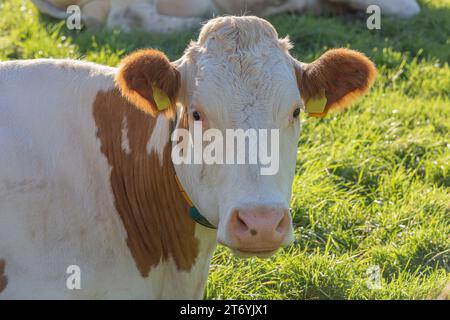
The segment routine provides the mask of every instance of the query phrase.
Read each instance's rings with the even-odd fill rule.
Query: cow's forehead
[[[243,50],[253,47],[257,44],[264,41],[272,41],[274,44],[278,42],[278,35],[275,29],[270,23],[263,19],[254,16],[242,17],[232,17],[220,17],[209,21],[201,30],[197,43],[202,46],[208,46],[210,40],[217,40],[216,44],[219,44],[222,50],[226,51]]]
[[[293,64],[289,54],[290,44],[288,39],[279,39],[276,31],[271,24],[264,20],[256,17],[221,17],[210,21],[203,27],[197,42],[192,43],[187,52],[194,62],[195,68],[194,82],[192,88],[192,103],[198,104],[221,117],[242,117],[241,113],[249,114],[259,112],[272,113],[283,107],[289,108],[299,97]]]
[[[256,53],[251,51],[235,53],[221,56],[210,54],[206,54],[198,60],[198,65],[194,89],[193,103],[200,105],[205,109],[223,119],[229,119],[235,122],[239,119],[251,117],[257,114],[261,118],[265,113],[267,118],[273,118],[273,114],[282,114],[284,109],[289,109],[294,103],[300,99],[293,66],[279,49],[262,47],[261,51]]]
[[[203,57],[203,61],[215,64],[222,64],[229,68],[234,68],[234,71],[238,74],[246,71],[246,67],[269,61],[271,57],[280,59],[282,57],[287,55],[291,45],[288,38],[279,39],[276,31],[272,25],[267,21],[257,17],[220,17],[209,21],[202,29],[197,42],[193,42],[188,50],[195,52],[194,55],[199,55]]]
[[[273,98],[283,99],[276,94],[288,95],[298,92],[295,79],[295,75],[293,66],[279,50],[272,49],[268,49],[262,54],[256,54],[249,52],[243,52],[227,55],[218,56],[216,55],[206,55],[198,60],[197,71],[195,78],[195,90],[199,99],[225,99],[229,102],[233,101],[243,103],[251,103],[252,100],[265,100],[269,101]]]

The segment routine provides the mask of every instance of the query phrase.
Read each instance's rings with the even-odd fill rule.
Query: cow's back
[[[0,297],[43,298],[76,298],[81,291],[66,289],[67,269],[72,264],[80,267],[84,284],[83,297],[96,297],[121,296],[120,291],[108,292],[101,285],[127,276],[123,274],[115,274],[116,270],[129,270],[131,288],[138,274],[126,249],[124,230],[115,211],[109,183],[110,168],[100,150],[100,143],[96,137],[96,128],[92,113],[92,105],[98,92],[113,87],[115,69],[69,60],[36,60],[30,61],[0,63],[0,261],[4,261],[7,284]],[[90,288],[89,282],[97,284]]]

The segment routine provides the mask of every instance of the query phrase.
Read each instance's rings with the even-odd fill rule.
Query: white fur
[[[217,240],[225,244],[229,242],[228,225],[232,208],[264,205],[289,208],[300,124],[289,117],[301,101],[294,74],[294,59],[287,53],[290,46],[287,40],[279,40],[276,32],[268,22],[254,17],[239,18],[230,17],[212,20],[203,28],[198,41],[193,43],[176,65],[180,71],[182,86],[179,108],[186,110],[193,104],[203,106],[210,126],[222,131],[228,128],[280,129],[280,172],[273,176],[260,176],[259,165],[205,165],[176,166],[177,174],[196,205],[209,221],[218,226],[218,232],[196,225],[196,234],[200,242],[200,253],[191,272],[179,272],[171,260],[160,263],[145,280],[139,273],[125,241],[126,233],[115,208],[110,183],[110,167],[101,152],[92,107],[98,91],[113,89],[116,69],[83,62],[67,60],[40,60],[0,63],[0,72],[0,189],[0,258],[6,261],[6,274],[10,282],[0,298],[200,298],[203,294],[210,258]],[[159,115],[152,135],[147,143],[147,150],[162,156],[163,148],[169,140],[169,121]],[[67,291],[65,284],[68,276],[65,272],[69,264],[81,267],[81,290]],[[122,123],[122,148],[129,153],[127,120]],[[291,228],[283,244],[292,242]]]
[[[83,62],[64,60],[41,60],[0,63],[0,259],[5,259],[9,283],[1,298],[119,298],[201,298],[204,289],[210,258],[217,241],[231,247],[230,216],[233,209],[266,206],[288,210],[295,169],[300,122],[291,115],[302,103],[294,71],[301,63],[291,57],[289,39],[279,39],[276,30],[266,21],[256,17],[222,17],[210,21],[202,29],[198,41],[192,42],[182,58],[173,63],[182,75],[177,114],[202,108],[205,124],[224,133],[226,129],[278,129],[280,138],[280,172],[271,176],[260,175],[260,164],[238,165],[181,164],[174,167],[185,190],[201,213],[218,228],[217,232],[197,225],[196,234],[200,244],[200,253],[191,272],[178,272],[170,259],[152,270],[148,279],[141,278],[125,242],[126,234],[115,208],[110,183],[110,167],[101,152],[92,111],[93,102],[99,91],[113,88],[116,69]],[[169,141],[169,122],[160,116],[146,146],[149,152],[156,151],[161,158],[164,145]],[[81,266],[82,291],[65,290],[66,268],[73,264]],[[122,122],[122,147],[127,150],[127,124]],[[292,225],[282,244],[287,246],[293,239]],[[189,126],[192,131],[193,120],[190,116]]]
[[[364,12],[371,5],[378,5],[381,9],[381,14],[387,16],[393,16],[403,18],[409,18],[416,15],[420,13],[420,8],[416,0],[412,0],[330,0],[330,2],[343,3],[347,4],[352,8],[356,10],[360,10]]]
[[[5,273],[8,278],[8,284],[4,292],[0,293],[0,299],[21,298],[92,299],[115,298],[202,298],[210,258],[216,243],[215,232],[197,225],[196,233],[200,241],[200,253],[194,266],[189,272],[179,272],[171,260],[165,262],[152,269],[148,278],[143,278],[138,271],[125,241],[126,233],[114,206],[114,200],[110,184],[110,167],[100,151],[100,142],[96,137],[96,127],[92,112],[92,105],[98,91],[113,88],[116,69],[87,63],[67,60],[35,60],[0,63],[0,258],[6,261]],[[81,269],[81,290],[67,290],[66,285],[66,270],[69,265],[78,265]]]
[[[309,12],[316,13],[333,12],[332,4],[343,4],[352,9],[365,12],[369,5],[378,5],[383,15],[408,18],[420,13],[420,8],[416,0],[288,0],[284,1],[272,0],[131,0],[32,0],[43,12],[59,19],[64,19],[67,15],[65,8],[70,4],[78,4],[81,8],[83,20],[88,26],[92,25],[105,24],[109,27],[119,27],[127,31],[135,29],[141,29],[152,32],[168,32],[198,27],[203,18],[229,14],[268,16],[290,12],[300,13]]]
[[[225,17],[211,20],[203,27],[197,42],[193,42],[182,58],[176,62],[181,75],[182,89],[180,96],[186,110],[191,106],[201,106],[210,127],[220,130],[225,137],[225,129],[278,129],[280,133],[280,171],[274,176],[261,176],[259,165],[176,165],[177,173],[187,192],[196,206],[209,221],[218,227],[218,241],[226,245],[230,243],[229,218],[233,208],[249,207],[265,205],[274,207],[289,208],[291,193],[291,186],[295,171],[297,144],[300,128],[298,120],[291,121],[290,117],[295,108],[302,104],[294,72],[294,60],[288,53],[289,44],[285,39],[279,40],[275,29],[265,20],[254,17]],[[291,228],[283,244],[288,245],[292,240],[293,232]]]
[[[122,122],[121,137],[121,147],[124,152],[128,155],[132,152],[131,151],[128,136],[128,123],[126,115],[125,115]]]
[[[155,128],[147,145],[147,151],[149,155],[153,151],[157,153],[160,162],[162,165],[163,161],[164,149],[169,141],[170,120],[169,120],[162,114],[157,117]]]

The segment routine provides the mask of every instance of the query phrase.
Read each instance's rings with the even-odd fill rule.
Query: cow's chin
[[[264,259],[269,258],[275,254],[279,249],[263,251],[243,251],[238,249],[234,249],[230,248],[230,249],[234,255],[240,258],[245,259],[249,258],[256,257]]]

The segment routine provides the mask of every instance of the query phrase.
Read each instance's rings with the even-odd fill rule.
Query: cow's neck
[[[144,113],[125,100],[117,90],[98,93],[93,109],[94,118],[97,126],[97,135],[101,142],[101,151],[106,157],[112,168],[111,172],[110,181],[115,201],[115,205],[127,232],[127,244],[142,276],[146,277],[152,268],[165,261],[172,258],[179,270],[187,271],[191,270],[199,253],[200,245],[199,240],[195,236],[196,224],[189,215],[189,206],[180,191],[175,178],[175,171],[171,158],[170,144],[166,143],[161,157],[152,149],[148,147],[153,131],[156,126],[156,120],[150,116]]]

